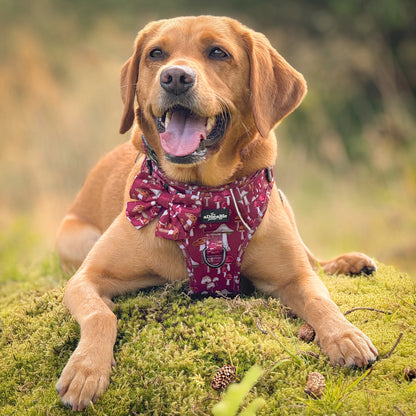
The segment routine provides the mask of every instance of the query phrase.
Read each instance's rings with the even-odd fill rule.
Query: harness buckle
[[[223,234],[210,234],[205,236],[206,240],[205,247],[202,252],[202,256],[204,263],[208,266],[212,268],[219,268],[225,263],[227,254],[227,249],[224,243],[223,238]]]
[[[207,248],[206,246],[202,253],[203,259],[205,264],[210,267],[213,268],[219,268],[225,263],[226,257],[226,250],[223,246],[222,249],[222,257],[219,263],[215,264],[213,264],[208,260],[207,255]]]

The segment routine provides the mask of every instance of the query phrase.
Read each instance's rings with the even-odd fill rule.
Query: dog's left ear
[[[136,92],[136,87],[139,71],[139,67],[143,46],[144,39],[147,32],[146,30],[142,30],[138,35],[135,42],[135,49],[133,55],[126,61],[122,67],[120,75],[120,87],[121,97],[124,105],[124,109],[120,127],[120,133],[122,134],[128,131],[131,127],[133,123],[135,115],[134,110],[134,103]]]
[[[292,67],[288,63],[283,57],[278,54],[264,35],[253,31],[248,31],[242,36],[245,41],[250,63],[250,79],[251,103],[255,124],[261,136],[266,137],[278,122],[298,107],[306,93],[307,87],[303,75],[298,72]]]

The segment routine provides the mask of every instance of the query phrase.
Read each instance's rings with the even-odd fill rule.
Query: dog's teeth
[[[206,126],[207,132],[208,133],[210,133],[214,127],[215,126],[216,118],[215,116],[212,116],[208,118]]]
[[[169,110],[166,114],[165,119],[165,123],[164,121],[165,127],[165,129],[167,129],[171,119],[172,114]]]

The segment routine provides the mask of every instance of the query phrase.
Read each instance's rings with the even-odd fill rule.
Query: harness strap
[[[262,169],[248,176],[217,188],[208,187],[176,182],[167,177],[147,149],[148,157],[144,160],[139,173],[134,180],[130,192],[131,200],[127,202],[126,213],[128,219],[138,230],[157,218],[156,236],[176,241],[184,257],[189,277],[190,295],[196,296],[219,295],[233,296],[239,293],[241,267],[244,251],[266,212],[270,195],[274,182],[271,169]]]

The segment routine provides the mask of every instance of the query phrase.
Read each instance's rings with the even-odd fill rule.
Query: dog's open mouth
[[[209,117],[203,117],[196,114],[186,108],[179,106],[175,106],[164,113],[162,117],[155,117],[156,126],[160,136],[161,145],[165,153],[165,158],[174,163],[189,164],[198,162],[206,158],[207,148],[211,148],[218,143],[224,135],[229,118],[227,114],[220,114]]]

